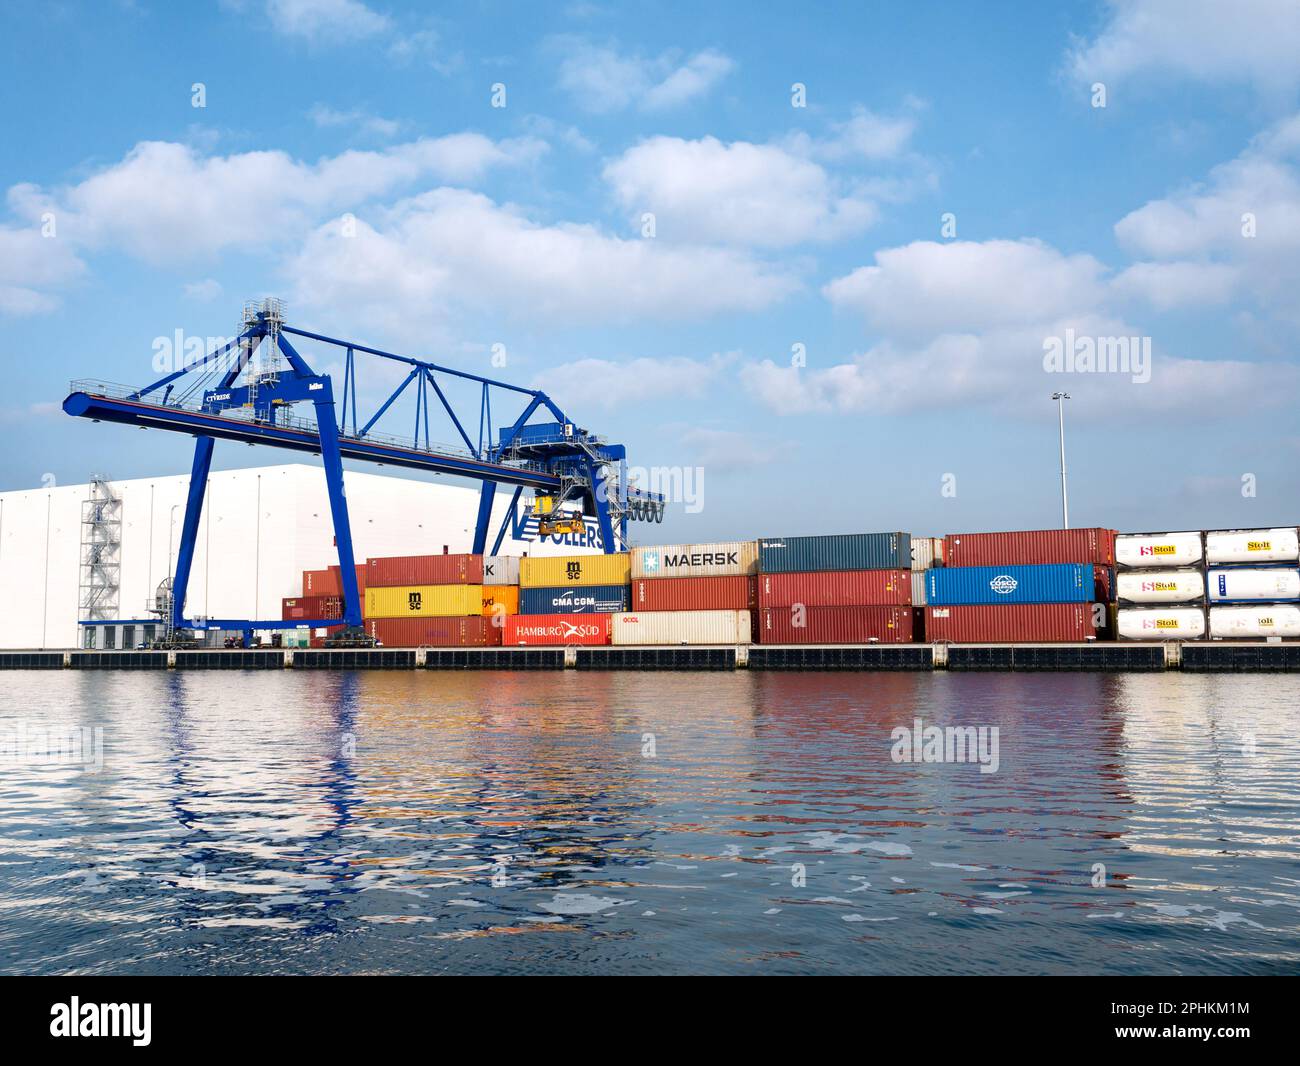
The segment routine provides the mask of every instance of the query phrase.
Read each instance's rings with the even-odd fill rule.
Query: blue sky
[[[12,383],[0,407],[0,490],[83,480],[94,468],[120,478],[187,471],[188,440],[72,421],[57,410],[70,378],[151,381],[155,338],[231,336],[246,297],[280,295],[294,324],[546,388],[577,421],[627,445],[634,465],[702,467],[704,510],[673,513],[659,534],[677,539],[890,528],[921,533],[1056,525],[1059,513],[1054,390],[1067,390],[1072,523],[1144,529],[1295,523],[1300,482],[1296,334],[1300,321],[1300,9],[1292,2],[957,3],[770,5],[468,3],[449,13],[379,0],[291,0],[2,5],[0,41],[6,151],[0,159],[0,348]],[[1150,339],[1150,374],[1045,371],[1044,344],[1068,337]],[[279,462],[279,453],[219,446],[218,466]],[[507,366],[491,367],[492,346],[505,345]]]

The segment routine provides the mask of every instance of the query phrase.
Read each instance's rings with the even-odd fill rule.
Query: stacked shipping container
[[[504,643],[514,645],[608,644],[610,637],[609,614],[627,610],[629,603],[629,561],[626,552],[603,555],[566,556],[546,558],[525,557],[518,562],[519,594],[519,613],[505,621]]]
[[[508,610],[512,597],[508,586],[484,586],[484,556],[471,553],[377,558],[367,560],[365,631],[385,646],[480,646],[500,644],[502,631],[501,615]]]
[[[613,616],[610,640],[615,644],[657,643],[674,645],[741,644],[752,641],[756,600],[755,577],[758,552],[755,542],[725,542],[653,546],[635,549],[630,553],[631,611]]]
[[[904,533],[857,534],[647,547],[620,554],[543,558],[446,554],[372,559],[357,567],[367,633],[384,645],[611,644],[857,643],[1082,641],[1094,639],[1106,625],[1105,605],[1119,598],[1115,630],[1122,639],[1160,639],[1300,637],[1300,529],[1280,529],[1120,535],[1105,529],[1028,531],[913,538]],[[338,567],[303,572],[303,595],[283,600],[283,620],[341,620],[344,601]]]
[[[944,539],[944,568],[926,574],[925,639],[938,642],[1055,642],[1092,640],[1106,624],[1106,605],[1114,585],[1115,531],[1094,528],[948,535]]]
[[[911,536],[905,532],[804,537],[764,538],[758,542],[759,570],[757,593],[759,643],[770,644],[907,643],[913,641],[912,578],[913,553]]]
[[[1206,583],[1210,636],[1215,639],[1257,639],[1300,637],[1300,569],[1300,532],[1294,526],[1255,530],[1212,531],[1205,533]]]
[[[1116,538],[1117,586],[1117,637],[1123,640],[1177,640],[1200,639],[1206,633],[1204,555],[1204,539],[1200,532],[1125,534]]]

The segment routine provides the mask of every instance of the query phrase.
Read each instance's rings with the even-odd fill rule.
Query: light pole
[[[1069,394],[1064,392],[1053,392],[1052,397],[1058,404],[1060,451],[1060,466],[1062,501],[1063,529],[1069,530],[1067,478],[1066,467],[1063,406],[1063,401],[1071,398]]]
[[[173,576],[172,560],[173,540],[174,524],[175,514],[180,504],[173,504],[170,510],[169,517],[169,536],[167,566],[167,577]]]

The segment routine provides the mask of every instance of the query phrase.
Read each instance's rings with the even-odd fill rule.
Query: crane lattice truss
[[[491,551],[498,550],[524,488],[554,500],[556,506],[572,501],[597,519],[604,551],[613,553],[626,547],[628,519],[662,520],[664,496],[628,485],[625,447],[607,442],[574,424],[544,392],[287,326],[280,301],[266,300],[246,306],[241,334],[204,357],[138,390],[99,382],[75,381],[62,407],[68,415],[191,434],[196,440],[184,520],[173,583],[171,625],[177,630],[200,628],[240,630],[361,625],[362,616],[341,460],[361,460],[474,479],[481,483],[473,552],[485,552],[497,485],[513,486],[512,502]],[[216,438],[320,454],[324,467],[343,587],[342,619],[278,620],[186,619],[185,601]],[[365,356],[398,364],[405,376],[366,421],[358,417],[358,371]],[[342,395],[336,399],[330,375],[316,373],[289,340],[289,335],[344,351]],[[373,428],[407,391],[415,394],[415,428],[410,438],[377,433]],[[449,398],[448,382],[468,383],[478,396],[478,433],[473,439]],[[524,404],[522,410],[492,439],[492,402],[503,395]],[[430,416],[436,409],[445,414],[465,447],[435,444],[430,435]],[[296,404],[311,404],[314,417],[306,419],[292,415]],[[529,422],[538,413],[547,421]]]

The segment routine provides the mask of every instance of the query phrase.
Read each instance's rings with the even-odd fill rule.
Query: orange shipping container
[[[302,595],[306,597],[315,596],[341,596],[341,591],[338,567],[333,567],[321,570],[304,570],[302,576]]]
[[[483,616],[488,619],[499,615],[506,616],[519,614],[519,587],[515,585],[484,585],[482,589],[482,598]]]

